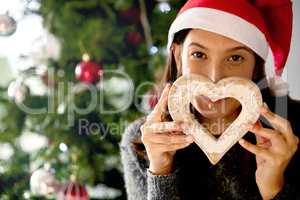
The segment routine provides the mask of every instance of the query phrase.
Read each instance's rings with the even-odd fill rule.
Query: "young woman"
[[[298,147],[300,128],[300,121],[298,115],[300,111],[300,102],[293,100],[288,94],[281,96],[275,96],[274,90],[267,85],[264,65],[269,46],[274,56],[275,70],[276,75],[281,75],[289,50],[292,19],[291,2],[287,0],[269,1],[230,0],[230,4],[224,0],[190,0],[184,6],[170,28],[168,45],[169,55],[163,82],[164,87],[159,100],[154,109],[149,115],[135,121],[126,129],[120,144],[122,161],[128,199],[132,200],[153,199],[164,199],[168,200],[179,199],[256,199],[300,199],[300,157]],[[232,76],[239,76],[254,81],[261,89],[263,99],[267,106],[261,107],[260,118],[255,125],[247,127],[249,131],[238,143],[234,145],[216,165],[211,165],[205,155],[193,141],[193,137],[183,134],[185,124],[174,122],[167,111],[167,96],[172,82],[182,75],[190,73],[199,74],[206,76],[216,83],[221,79]],[[217,103],[212,102],[200,95],[191,105],[191,112],[195,114],[198,121],[217,137],[236,119],[242,107],[236,99],[226,98]],[[156,124],[155,128],[150,129],[148,124]],[[282,19],[273,17],[284,17]]]

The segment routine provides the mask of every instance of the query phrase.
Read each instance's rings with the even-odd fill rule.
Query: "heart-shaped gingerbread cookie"
[[[202,150],[206,155],[211,163],[215,165],[233,145],[247,133],[247,130],[244,125],[248,123],[253,124],[257,121],[260,115],[259,109],[263,103],[262,96],[259,89],[255,83],[250,80],[240,77],[231,77],[220,80],[215,84],[209,79],[204,76],[196,74],[188,74],[180,77],[175,81],[170,89],[168,99],[168,106],[169,112],[174,121],[181,122],[185,122],[189,125],[184,131],[185,134],[189,134],[193,136],[195,142]],[[239,101],[242,107],[240,114],[227,128],[218,139],[211,134],[205,127],[201,125],[190,111],[190,105],[193,99],[201,95],[203,95],[209,98],[214,102],[227,97],[233,98]]]

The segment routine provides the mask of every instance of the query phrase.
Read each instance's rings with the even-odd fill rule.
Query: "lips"
[[[211,103],[212,104],[217,103],[221,103],[223,99],[220,99],[216,101],[215,102],[211,101],[211,99],[203,95],[200,95],[199,98],[200,98],[205,102],[208,104]]]
[[[209,105],[210,104],[214,104],[218,102],[213,102],[208,98],[202,95],[201,95],[199,96],[198,96],[192,100],[192,104],[196,109],[197,111],[201,113],[203,112],[207,112],[207,111],[211,112]]]
[[[214,102],[209,98],[203,95],[201,95],[194,98],[191,103],[196,109],[199,113],[209,112],[210,113],[214,112],[219,109],[216,108],[222,105],[220,104],[225,102],[223,101],[226,99],[220,99]]]

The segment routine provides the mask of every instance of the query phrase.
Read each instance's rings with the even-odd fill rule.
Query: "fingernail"
[[[245,144],[245,141],[242,137],[239,141],[240,144]]]
[[[269,109],[268,105],[264,102],[264,106],[268,111]]]
[[[264,102],[263,105],[260,110],[262,111],[260,112],[267,112],[269,109],[268,105]]]
[[[180,126],[184,131],[186,128],[187,127],[185,123],[181,123]]]

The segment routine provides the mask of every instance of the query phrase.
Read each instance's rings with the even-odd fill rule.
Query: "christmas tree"
[[[35,14],[42,16],[48,40],[46,42],[47,46],[60,43],[60,55],[52,55],[48,53],[47,49],[30,55],[35,60],[34,64],[19,71],[18,77],[7,86],[0,88],[0,166],[0,199],[45,199],[64,198],[68,195],[79,196],[83,199],[115,199],[126,199],[124,184],[118,146],[123,132],[127,125],[135,119],[144,115],[152,109],[151,104],[145,96],[153,89],[155,83],[160,79],[165,62],[166,44],[168,29],[178,10],[186,1],[165,0],[56,0],[41,0],[39,9],[35,10]],[[30,85],[34,79],[45,88],[41,93],[31,91]],[[74,192],[77,188],[79,192]]]

